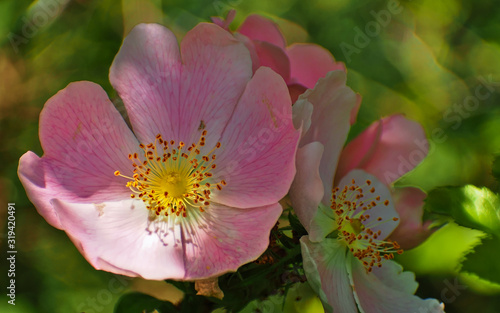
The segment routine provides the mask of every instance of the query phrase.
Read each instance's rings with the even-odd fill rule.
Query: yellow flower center
[[[214,162],[216,158],[214,151],[222,146],[218,142],[211,151],[205,154],[201,153],[200,149],[205,146],[205,138],[207,134],[206,129],[202,134],[198,143],[187,146],[182,141],[177,144],[173,141],[165,141],[160,134],[156,136],[155,142],[147,145],[139,144],[144,153],[142,157],[135,153],[128,156],[132,161],[133,171],[132,177],[126,176],[116,170],[115,175],[130,179],[126,184],[132,191],[131,198],[140,198],[151,212],[151,217],[165,217],[172,215],[186,217],[190,209],[195,208],[202,212],[209,206],[212,193],[215,189],[219,191],[227,184],[224,180],[214,181],[211,171],[217,167]]]
[[[375,231],[371,229],[385,222],[380,216],[376,220],[370,219],[369,211],[382,203],[387,207],[389,204],[389,200],[382,201],[380,196],[375,196],[369,200],[365,199],[365,194],[363,188],[370,188],[369,191],[372,195],[376,192],[375,188],[371,187],[371,181],[367,180],[365,185],[359,187],[353,179],[350,186],[345,186],[341,191],[338,187],[334,189],[331,202],[331,207],[335,214],[335,220],[337,225],[338,239],[346,244],[351,253],[362,262],[367,272],[371,272],[374,266],[381,267],[383,259],[390,259],[394,258],[394,252],[401,254],[403,251],[396,241],[378,239],[381,235],[381,230]],[[391,221],[397,221],[398,217],[393,217]]]

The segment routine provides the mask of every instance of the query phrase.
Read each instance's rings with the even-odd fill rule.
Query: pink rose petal
[[[320,167],[320,173],[324,186],[324,192],[323,203],[329,206],[334,175],[338,160],[350,128],[350,122],[349,122],[351,111],[357,101],[355,93],[345,85],[346,81],[346,74],[342,71],[334,71],[328,73],[326,77],[320,79],[313,90],[308,90],[298,99],[304,99],[310,102],[314,108],[311,118],[312,122],[308,131],[301,140],[299,146],[303,146],[308,143],[318,141],[324,145],[324,152]],[[332,182],[331,186],[328,182]]]
[[[363,169],[376,176],[383,182],[388,185],[396,180],[403,175],[411,170],[423,160],[427,154],[428,150],[428,145],[424,131],[419,123],[407,119],[401,115],[393,115],[373,124],[366,130],[348,144],[342,153],[341,159],[339,162],[339,173],[345,173],[354,168],[358,168]]]
[[[323,197],[323,184],[319,172],[319,166],[323,151],[323,147],[321,143],[317,142],[312,142],[299,149],[298,149],[296,158],[297,168],[297,172],[289,192],[291,200],[293,204],[293,208],[296,213],[298,218],[309,234],[316,229],[310,225],[316,213],[319,205]]]
[[[269,68],[261,67],[257,71],[244,92],[220,140],[223,145],[217,153],[217,168],[214,173],[214,177],[224,179],[228,184],[219,192],[214,195],[213,200],[224,205],[241,208],[245,208],[268,205],[276,202],[287,193],[292,179],[295,173],[295,151],[300,132],[293,127],[290,99],[283,79]]]
[[[102,269],[120,274],[124,271],[129,275],[140,276],[146,279],[160,280],[167,279],[182,279],[185,275],[182,238],[179,226],[175,226],[171,229],[167,228],[168,235],[162,237],[158,236],[148,224],[149,211],[141,200],[127,200],[115,202],[107,202],[95,204],[72,204],[54,199],[54,205],[64,229],[87,260],[97,269]]]
[[[176,37],[171,31],[160,25],[154,24],[140,24],[133,28],[124,41],[111,66],[109,77],[111,83],[122,99],[126,108],[135,133],[141,142],[147,144],[154,141],[155,136],[160,132],[167,139],[178,136],[179,130],[175,128],[173,122],[180,117],[180,109],[178,105],[180,101],[180,89],[179,84],[181,72],[181,59]]]
[[[192,224],[184,227],[184,242],[186,269],[185,279],[197,279],[220,275],[229,271],[236,271],[241,265],[257,259],[268,247],[270,231],[277,221],[282,212],[281,206],[276,203],[265,207],[249,208],[244,210],[213,204],[204,212],[200,214],[196,225]]]
[[[418,188],[408,187],[403,188],[398,188],[393,191],[393,196],[395,203],[396,209],[400,217],[400,224],[389,237],[397,242],[405,250],[411,249],[417,246],[427,239],[435,230],[429,228],[430,221],[424,223],[422,222],[424,201],[426,197],[426,194]]]
[[[285,40],[277,24],[270,20],[262,16],[253,14],[248,16],[238,29],[238,32],[246,36],[252,40],[255,40],[267,42],[283,49],[285,48],[286,44]]]
[[[260,62],[260,66],[265,66],[269,67],[282,76],[286,83],[290,80],[290,63],[286,54],[283,49],[267,42],[254,40],[253,42]]]
[[[292,44],[291,46],[287,47],[286,52],[290,60],[291,76],[293,82],[300,84],[310,89],[314,88],[319,78],[325,77],[328,72],[336,70],[346,71],[345,65],[341,62],[337,63],[329,51],[319,45],[311,44]]]
[[[232,107],[226,104],[237,102],[251,76],[251,64],[247,49],[228,32],[213,24],[201,23],[187,33],[181,44],[182,64],[176,39],[172,32],[162,26],[155,24],[141,24],[134,28],[125,40],[111,67],[110,80],[124,101],[136,134],[143,144],[154,142],[155,136],[159,133],[167,140],[175,139],[189,144],[197,142],[200,136],[199,125],[205,125],[205,129],[212,135],[207,137],[207,146],[212,147],[227,123],[232,113]]]
[[[45,154],[40,158],[30,151],[20,159],[18,173],[30,199],[48,222],[57,228],[61,227],[50,201],[55,198],[71,202],[89,203],[125,199],[129,197],[131,192],[125,185],[126,181],[113,175],[116,170],[126,172],[132,169],[128,154],[137,151],[138,143],[133,134],[100,86],[90,82],[74,82],[48,100],[40,116],[40,141]]]

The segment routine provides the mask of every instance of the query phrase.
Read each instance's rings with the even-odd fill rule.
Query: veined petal
[[[340,62],[336,62],[331,53],[321,46],[313,44],[292,44],[291,46],[287,47],[286,52],[290,60],[291,78],[294,83],[298,83],[310,89],[314,88],[319,78],[325,77],[328,72],[336,70],[346,71],[345,65]]]
[[[252,74],[251,61],[248,50],[228,32],[214,24],[200,23],[185,36],[181,44],[180,53],[176,38],[171,31],[160,25],[154,24],[141,24],[135,27],[125,39],[122,46],[113,63],[110,73],[110,81],[123,99],[131,120],[134,130],[141,142],[153,142],[156,135],[160,133],[167,140],[195,142],[200,138],[200,128],[206,129],[210,135],[207,138],[207,146],[213,147],[233,112],[234,108]]]
[[[287,193],[295,173],[295,154],[300,132],[294,128],[292,121],[291,104],[286,85],[281,77],[270,69],[262,66],[257,71],[247,87],[237,106],[235,111],[220,140],[221,144],[217,157],[217,168],[214,172],[214,177],[223,179],[228,183],[222,190],[213,196],[213,201],[232,207],[243,208],[248,208],[267,205],[275,203]]]
[[[126,274],[130,276],[140,276],[146,279],[160,280],[167,279],[182,279],[185,275],[185,268],[182,238],[179,226],[163,229],[166,233],[158,236],[159,229],[155,229],[148,218],[149,213],[143,201],[130,199],[122,201],[90,204],[80,204],[68,203],[58,200],[53,200],[53,204],[61,222],[62,227],[86,259],[97,269],[101,269],[120,274]]]
[[[180,113],[179,120],[174,122],[180,126],[180,136],[178,140],[183,140],[187,142],[196,142],[200,135],[200,125],[204,124],[203,129],[208,131],[206,147],[213,147],[217,142],[223,131],[228,123],[243,92],[252,75],[252,61],[248,50],[243,43],[237,40],[228,32],[212,24],[206,23],[201,23],[186,34],[181,44],[181,50],[183,63],[179,109]]]
[[[389,313],[412,312],[422,312],[437,313],[444,312],[443,307],[437,300],[433,299],[424,300],[414,295],[413,294],[416,288],[416,284],[413,274],[406,272],[402,272],[402,268],[398,265],[391,261],[384,262],[381,268],[377,268],[376,273],[367,273],[361,262],[353,257],[350,257],[352,268],[350,272],[351,283],[355,286],[354,291],[354,295],[361,312],[366,313]]]
[[[181,58],[178,44],[174,34],[166,28],[157,24],[139,24],[133,28],[129,34],[125,37],[122,45],[111,66],[109,77],[111,83],[122,99],[126,108],[135,133],[141,142],[149,143],[154,141],[155,136],[160,133],[166,138],[176,138],[179,132],[174,122],[180,118],[180,92]]]
[[[277,221],[282,212],[281,206],[276,203],[265,207],[238,209],[217,204],[213,204],[200,214],[197,224],[186,225],[183,232],[186,267],[185,280],[205,278],[222,274],[231,271],[236,271],[240,266],[258,258],[268,248],[270,231]]]
[[[248,16],[238,29],[238,32],[244,35],[253,40],[257,40],[267,42],[272,44],[283,49],[285,48],[286,44],[285,40],[277,24],[272,21],[271,20],[259,15],[254,14]]]
[[[356,304],[353,295],[352,285],[349,281],[347,266],[348,266],[347,251],[346,246],[342,244],[335,239],[326,239],[317,243],[311,242],[307,236],[303,236],[300,240],[301,244],[304,270],[309,283],[314,291],[318,294],[326,312],[357,312]]]
[[[320,164],[320,173],[324,186],[324,190],[323,203],[329,206],[333,182],[338,160],[350,128],[350,117],[351,111],[357,101],[355,93],[345,85],[346,81],[346,74],[342,71],[333,71],[328,73],[325,78],[320,78],[313,90],[308,90],[298,98],[305,99],[311,103],[314,107],[311,119],[311,125],[308,131],[302,138],[299,146],[301,147],[311,142],[318,141],[323,144],[324,148],[323,157]]]
[[[50,201],[55,198],[70,202],[88,203],[126,199],[130,196],[130,191],[123,181],[113,175],[116,170],[124,171],[130,168],[129,153],[137,151],[138,147],[137,140],[109,99],[103,89],[97,84],[84,81],[72,83],[48,100],[40,116],[40,141],[45,154],[40,158],[30,151],[21,157],[19,165],[18,174],[28,196],[48,222],[57,228],[61,227]]]
[[[393,182],[406,173],[410,171],[424,159],[428,151],[428,143],[423,129],[418,123],[407,119],[401,115],[393,115],[374,123],[366,130],[347,145],[342,154],[339,164],[339,169],[340,173],[346,173],[354,168],[360,168],[376,176],[387,185]]]

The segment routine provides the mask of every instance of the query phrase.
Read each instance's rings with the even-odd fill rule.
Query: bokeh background
[[[322,45],[348,67],[348,84],[363,96],[358,122],[351,131],[351,138],[377,119],[394,113],[402,113],[422,124],[430,138],[431,149],[428,157],[417,169],[399,181],[399,185],[417,186],[428,192],[437,186],[473,184],[500,191],[491,173],[493,155],[500,152],[500,5],[490,0],[415,0],[411,1],[285,0],[144,0],[39,0],[0,0],[0,228],[2,237],[0,281],[4,292],[7,285],[7,272],[5,236],[7,202],[14,202],[16,209],[16,247],[18,251],[16,267],[16,307],[8,305],[5,293],[0,296],[0,311],[26,313],[111,312],[122,293],[132,290],[147,292],[161,298],[179,299],[182,294],[161,282],[149,282],[138,279],[120,279],[109,273],[94,270],[82,257],[64,233],[49,226],[29,202],[16,174],[19,157],[28,150],[43,155],[38,138],[38,116],[46,100],[72,81],[87,80],[101,84],[113,100],[117,97],[108,80],[108,70],[125,34],[138,22],[158,22],[170,28],[181,38],[185,32],[198,23],[233,9],[237,9],[235,27],[250,13],[260,13],[272,18],[281,25],[289,43],[309,41]],[[420,284],[419,296],[438,298],[446,304],[447,312],[500,312],[500,287],[461,271],[460,264],[465,252],[480,241],[481,233],[448,223],[420,247],[404,253],[399,259],[406,269],[414,271]],[[321,307],[311,293],[306,290],[300,294],[291,296],[285,309],[290,312],[321,312]],[[492,255],[500,261],[500,252]]]

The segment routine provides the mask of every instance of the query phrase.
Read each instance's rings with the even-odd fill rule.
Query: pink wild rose
[[[294,105],[294,124],[302,126],[302,136],[297,154],[297,173],[290,191],[292,205],[299,219],[309,233],[301,239],[302,253],[306,275],[312,287],[318,294],[327,312],[369,312],[414,312],[421,308],[429,312],[443,312],[442,306],[435,300],[423,300],[413,295],[418,285],[411,273],[402,271],[401,266],[391,260],[394,254],[403,252],[399,243],[388,238],[400,222],[397,206],[404,204],[404,211],[418,210],[419,200],[407,201],[408,195],[402,195],[395,201],[390,189],[391,183],[412,168],[398,169],[398,158],[408,159],[419,147],[416,140],[425,141],[425,135],[420,125],[399,115],[392,116],[377,122],[343,148],[351,124],[352,108],[356,106],[357,98],[354,92],[346,86],[346,76],[344,71],[333,71],[320,79],[313,90],[307,90]],[[428,152],[425,148],[417,158],[419,163]],[[412,231],[420,231],[419,225],[413,225]],[[414,214],[407,214],[404,218],[415,219]],[[335,231],[337,238],[326,237]],[[402,224],[410,223],[406,219]],[[402,189],[406,192],[415,190]]]
[[[341,62],[337,62],[328,50],[318,45],[310,43],[297,43],[287,46],[286,40],[277,24],[271,20],[265,17],[255,14],[248,16],[245,20],[234,33],[235,37],[244,42],[249,50],[252,57],[254,71],[261,66],[266,66],[271,68],[283,77],[288,86],[293,103],[306,89],[313,89],[319,78],[325,77],[327,73],[334,70],[341,70],[346,71],[345,65]],[[232,9],[228,14],[225,20],[217,17],[212,18],[213,22],[227,30],[235,16],[236,12]],[[359,108],[359,102],[356,109]]]
[[[40,116],[40,139],[44,154],[41,158],[29,151],[21,157],[18,172],[29,198],[49,224],[65,231],[83,255],[95,268],[120,274],[159,280],[166,279],[193,280],[211,277],[235,270],[243,264],[256,259],[267,248],[269,233],[283,210],[278,202],[287,192],[295,173],[295,152],[300,135],[293,126],[290,99],[286,85],[281,77],[268,68],[261,68],[253,73],[250,55],[245,46],[215,24],[201,23],[187,33],[180,45],[171,31],[157,24],[141,24],[135,27],[125,39],[110,69],[110,81],[124,102],[133,130],[129,128],[100,85],[84,81],[72,83],[48,100]]]

